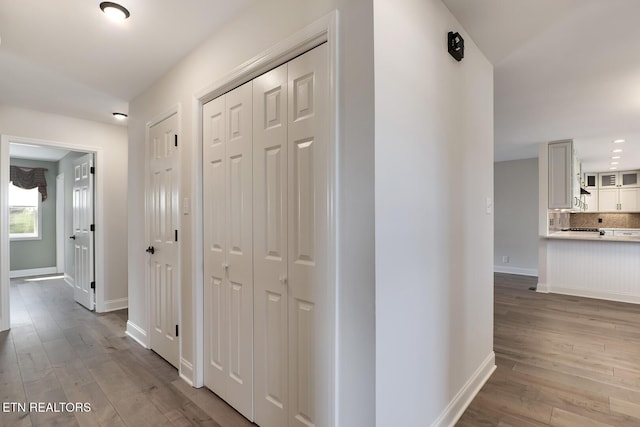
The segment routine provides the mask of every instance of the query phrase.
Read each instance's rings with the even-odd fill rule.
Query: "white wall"
[[[486,198],[493,198],[493,68],[440,0],[374,0],[375,114],[376,405],[376,426],[416,426],[449,425],[493,368],[493,215],[485,213]],[[457,63],[447,52],[447,32],[460,31],[465,40],[465,59]]]
[[[72,144],[103,150],[103,157],[100,161],[107,179],[104,185],[103,203],[105,208],[104,217],[104,224],[96,224],[104,227],[104,273],[105,283],[97,286],[104,286],[104,301],[120,300],[127,297],[127,221],[126,217],[127,189],[127,130],[123,127],[8,106],[0,105],[0,134]]]
[[[538,265],[538,158],[529,159],[495,162],[494,167],[495,219],[494,224],[495,231],[494,250],[494,271],[537,276]],[[502,262],[503,256],[509,256],[509,263]]]
[[[129,257],[129,319],[131,331],[144,341],[148,328],[146,303],[145,270],[144,195],[144,160],[145,124],[153,118],[176,105],[180,104],[181,164],[181,196],[196,200],[193,154],[201,145],[193,131],[193,96],[202,89],[211,85],[238,66],[335,9],[340,12],[339,83],[341,90],[339,120],[340,124],[338,216],[340,261],[338,267],[338,315],[339,323],[336,351],[337,384],[336,425],[353,427],[374,425],[374,257],[373,232],[374,222],[373,196],[373,6],[370,0],[273,0],[257,2],[239,15],[178,64],[166,75],[129,104]],[[195,238],[193,216],[183,214],[180,226],[182,264],[181,373],[190,377],[188,367],[194,363],[196,355],[192,303],[196,272],[203,267],[194,263],[193,242]]]

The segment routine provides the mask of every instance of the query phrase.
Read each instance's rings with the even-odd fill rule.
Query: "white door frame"
[[[10,277],[9,238],[8,195],[6,190],[9,184],[9,167],[10,163],[9,144],[13,142],[25,144],[31,144],[89,153],[94,153],[96,169],[95,180],[95,202],[94,211],[96,227],[94,244],[95,248],[96,308],[96,312],[104,312],[104,288],[106,284],[104,277],[104,237],[105,233],[104,220],[103,186],[104,182],[103,149],[73,143],[45,140],[18,136],[2,135],[0,139],[0,186],[0,330],[8,330],[10,326]]]
[[[182,126],[181,106],[179,103],[157,115],[147,122],[145,126],[145,188],[144,192],[145,224],[145,237],[144,246],[148,245],[150,241],[150,234],[148,221],[150,184],[149,179],[150,166],[148,152],[149,148],[150,128],[175,114],[177,117],[178,125],[177,132],[179,148],[181,144]],[[151,349],[151,330],[152,326],[151,319],[151,292],[149,284],[149,278],[148,269],[146,266],[144,270],[145,277],[144,281],[146,306],[146,323],[148,332],[141,343],[147,348]],[[182,332],[182,307],[181,303],[182,289],[182,255],[181,251],[182,245],[182,238],[178,238],[178,249],[179,259],[177,263],[179,269],[177,276],[179,280],[178,293],[178,323]],[[178,166],[178,192],[179,206],[182,206],[182,189],[181,185],[182,179],[181,175],[182,165],[182,149],[177,150]],[[179,364],[182,365],[182,342],[183,332],[178,335],[179,360]],[[182,232],[182,219],[183,212],[179,209],[177,226],[179,231],[179,235],[184,236]],[[142,245],[139,250],[145,249]]]
[[[194,360],[192,365],[181,360],[180,373],[181,377],[194,386],[201,388],[204,384],[204,266],[203,229],[203,181],[202,158],[203,152],[202,117],[203,105],[234,88],[251,80],[260,75],[285,63],[316,46],[326,42],[329,49],[330,90],[328,115],[330,122],[328,157],[332,160],[327,174],[328,202],[330,209],[328,221],[329,238],[328,247],[329,252],[327,277],[332,278],[328,299],[331,303],[332,313],[326,327],[331,329],[334,335],[333,348],[327,349],[328,353],[333,354],[332,367],[334,371],[331,381],[335,391],[336,342],[337,338],[336,323],[336,300],[338,252],[336,241],[336,221],[338,209],[337,178],[338,152],[338,92],[338,11],[333,11],[231,71],[223,78],[194,94],[192,101],[193,121],[192,119],[193,145],[196,149],[192,150],[192,165],[194,169],[192,186],[194,187],[192,225],[192,251],[194,255],[190,266],[195,287],[192,296],[193,348]]]
[[[64,253],[66,238],[64,231],[64,227],[65,213],[64,204],[65,190],[64,185],[65,181],[65,177],[64,173],[61,173],[56,176],[56,267],[57,273],[64,273],[65,263],[65,253]]]

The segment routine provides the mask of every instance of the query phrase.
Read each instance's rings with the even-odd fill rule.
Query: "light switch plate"
[[[184,197],[183,202],[183,213],[184,215],[188,215],[190,212],[190,201],[189,197]]]

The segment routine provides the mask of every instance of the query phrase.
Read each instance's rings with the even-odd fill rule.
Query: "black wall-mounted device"
[[[461,61],[464,57],[464,40],[458,32],[448,32],[448,51],[451,55],[454,58],[458,61]]]

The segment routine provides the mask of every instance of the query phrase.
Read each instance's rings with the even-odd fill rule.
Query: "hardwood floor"
[[[40,281],[14,280],[11,286],[12,330],[0,333],[0,405],[15,402],[90,402],[91,412],[68,413],[5,411],[0,406],[0,426],[179,426],[243,427],[254,426],[207,389],[193,389],[179,378],[176,370],[153,352],[144,349],[124,334],[127,315],[125,310],[100,315],[89,312],[73,301],[71,288],[60,279]],[[527,290],[537,282],[534,277],[495,274],[495,326],[494,341],[497,369],[456,425],[463,427],[496,426],[504,427],[557,426],[640,426],[640,306],[636,305],[549,294],[540,294]]]
[[[537,283],[536,278],[503,274],[495,274],[495,310],[494,341],[497,369],[457,423],[459,427],[498,426],[502,427],[557,426],[636,426],[640,426],[640,306],[636,305],[552,294],[540,294],[527,289]]]
[[[126,310],[94,315],[73,301],[72,289],[61,279],[34,281],[18,279],[11,282],[12,327],[10,331],[0,333],[0,425],[7,426],[179,426],[244,427],[253,425],[206,388],[193,389],[178,377],[178,371],[154,353],[143,348],[124,334],[127,317]],[[71,413],[57,412],[11,411],[11,402],[28,403],[89,402],[92,411]]]

